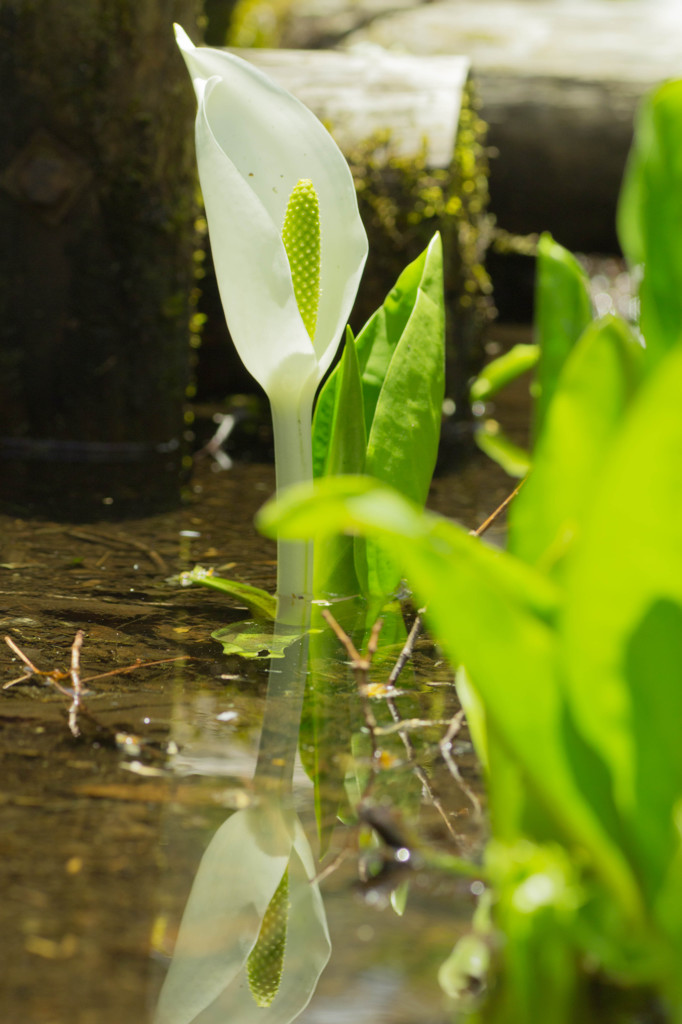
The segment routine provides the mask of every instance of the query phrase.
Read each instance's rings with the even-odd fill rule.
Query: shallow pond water
[[[271,465],[239,465],[218,473],[205,461],[197,467],[185,506],[168,514],[108,523],[62,523],[0,515],[0,635],[7,635],[37,670],[68,669],[76,631],[83,630],[79,669],[85,695],[74,710],[69,679],[33,676],[0,691],[0,997],[6,1024],[145,1024],[153,1019],[187,898],[204,851],[226,818],[263,804],[254,778],[268,685],[269,663],[224,656],[210,633],[246,617],[246,612],[210,590],[180,587],[169,580],[197,562],[269,590],[275,586],[275,546],[254,533],[253,515],[274,488]],[[306,1024],[335,1024],[358,1019],[389,1024],[437,1024],[453,1016],[437,982],[437,970],[470,918],[475,903],[470,881],[427,866],[437,852],[475,857],[485,834],[474,805],[482,796],[465,725],[452,735],[449,765],[438,745],[458,709],[450,672],[427,635],[420,638],[393,705],[402,719],[443,723],[409,731],[410,753],[396,733],[379,739],[374,782],[367,794],[368,821],[357,824],[344,794],[368,782],[366,709],[370,705],[379,725],[392,722],[385,700],[362,698],[341,650],[324,664],[309,661],[325,684],[326,745],[316,747],[323,841],[320,890],[333,950],[310,1004],[299,1019]],[[479,454],[434,481],[429,506],[472,526],[481,523],[512,488],[509,479]],[[318,850],[314,787],[297,757],[288,805],[302,823],[315,858]],[[7,684],[27,672],[16,650],[0,648],[0,682]],[[390,902],[390,889],[409,880],[406,913],[398,917]],[[399,647],[377,658],[370,680],[384,683]],[[270,698],[269,722],[286,723],[288,695]],[[396,858],[401,843],[414,854],[407,870]],[[512,405],[509,415],[523,433],[526,412]],[[340,802],[347,824],[333,823]],[[354,707],[355,724],[348,725],[348,707]]]

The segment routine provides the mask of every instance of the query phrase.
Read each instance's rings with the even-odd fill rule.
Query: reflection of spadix
[[[317,884],[313,882],[315,867],[309,844],[297,815],[274,801],[265,801],[236,813],[217,831],[202,859],[184,913],[171,966],[162,990],[154,1020],[155,1024],[267,1024],[287,1024],[295,1019],[308,1003],[332,951],[323,904]],[[247,959],[257,940],[264,915],[287,869],[289,885],[289,907],[283,969],[278,989],[269,1007],[258,1006],[247,979]]]

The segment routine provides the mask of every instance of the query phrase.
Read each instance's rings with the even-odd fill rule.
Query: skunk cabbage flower
[[[352,307],[367,254],[367,239],[358,211],[354,185],[346,160],[323,125],[308,108],[247,62],[226,51],[193,45],[182,28],[175,26],[176,36],[197,94],[196,145],[198,167],[218,284],[231,335],[245,366],[264,389],[274,407],[305,395],[313,396],[334,355]],[[298,182],[311,182],[319,204],[319,306],[311,334],[297,302],[291,267],[282,235],[289,199]]]
[[[273,416],[277,489],[312,478],[311,423],[314,394],[337,349],[357,292],[368,249],[349,166],[328,132],[310,110],[249,63],[224,50],[194,46],[182,28],[175,25],[176,38],[194,85],[197,98],[196,139],[197,160],[217,280],[230,332],[241,359],[269,397]],[[312,558],[309,548],[287,544],[280,546],[278,593],[308,593],[311,588]]]
[[[218,830],[203,857],[186,906],[170,968],[158,1002],[153,1024],[287,1024],[300,1014],[309,1001],[332,951],[325,914],[315,875],[315,866],[308,841],[296,814],[276,801],[264,801],[232,815]]]

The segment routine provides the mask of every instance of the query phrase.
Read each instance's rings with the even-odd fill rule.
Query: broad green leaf
[[[618,209],[618,232],[623,251],[632,266],[645,265],[640,292],[640,326],[647,344],[647,366],[653,368],[682,335],[682,80],[664,84],[644,101],[638,115],[634,142],[629,157]]]
[[[608,833],[613,810],[607,796],[579,789],[575,775],[589,766],[587,744],[573,745],[571,761],[567,756],[564,741],[567,712],[559,680],[556,637],[551,624],[556,613],[558,594],[546,579],[512,557],[488,547],[457,526],[420,510],[390,490],[345,476],[315,489],[294,489],[276,506],[271,503],[260,513],[260,527],[292,539],[327,530],[345,529],[368,533],[387,545],[406,573],[420,600],[428,605],[428,621],[454,664],[463,663],[485,708],[487,733],[522,770],[527,789],[564,838],[590,851],[594,864],[627,913],[641,913],[638,888],[621,851]]]
[[[674,810],[682,795],[682,744],[679,739],[682,718],[682,604],[662,598],[651,605],[629,639],[625,654],[625,682],[632,701],[632,729],[635,748],[635,792],[637,845],[647,866],[648,896],[653,899],[663,884],[678,851],[680,837],[674,823]],[[682,905],[678,909],[678,932],[682,930]]]
[[[333,390],[334,401],[328,450],[322,471],[324,475],[351,474],[361,473],[364,469],[366,445],[366,436],[362,390],[355,344],[351,330],[347,328],[346,341],[339,369],[337,384]],[[356,574],[354,560],[354,542],[352,538],[338,535],[329,537],[319,543],[315,552],[315,592],[342,595],[356,594],[361,589]]]
[[[366,443],[366,434],[361,381],[355,345],[351,329],[347,328],[344,350],[339,369],[339,381],[336,390],[331,434],[324,472],[325,475],[360,473],[364,470]]]
[[[445,370],[444,306],[442,267],[442,247],[440,235],[436,234],[428,247],[415,303],[393,355],[380,391],[369,433],[365,469],[368,474],[392,486],[419,505],[424,505],[435,466],[441,425]],[[359,560],[356,549],[356,564],[367,568],[366,592],[375,594],[388,593],[397,585],[400,575],[392,559],[369,543]]]
[[[474,435],[477,446],[493,461],[499,465],[508,475],[518,479],[524,477],[530,469],[530,456],[527,451],[515,443],[506,435],[498,421],[491,419],[485,419],[477,428]]]
[[[186,586],[196,584],[225,593],[236,599],[241,605],[245,605],[252,613],[266,620],[275,620],[277,608],[276,597],[261,589],[238,581],[215,576],[212,570],[197,565],[190,571],[184,572],[177,578],[182,586]]]
[[[507,352],[490,362],[473,382],[470,389],[470,398],[472,402],[479,401],[487,401],[508,384],[535,366],[539,360],[540,350],[538,344],[516,344]]]
[[[267,659],[284,657],[286,649],[304,635],[300,628],[280,626],[276,632],[264,629],[264,620],[244,620],[213,632],[210,636],[223,645],[223,652],[228,655],[237,655],[251,659]]]
[[[564,363],[571,349],[592,319],[591,303],[587,276],[574,256],[545,233],[541,235],[538,245],[536,278],[535,319],[536,340],[541,350],[534,383],[535,400],[534,415],[534,434],[539,437]]]
[[[544,428],[534,452],[532,471],[510,509],[509,550],[527,562],[551,569],[569,550],[590,502],[612,444],[621,426],[641,377],[643,349],[626,323],[614,317],[606,317],[589,325],[568,356],[555,388],[552,402],[547,411]]]
[[[581,970],[578,951],[579,933],[576,928],[578,911],[586,896],[579,869],[567,850],[555,844],[538,845],[523,841],[513,844],[492,840],[486,851],[486,864],[490,870],[497,898],[493,908],[493,919],[504,935],[504,944],[501,951],[502,977],[494,987],[485,1017],[496,1024],[537,1024],[540,1020],[557,1024],[569,1024],[586,1019],[585,1006],[581,1006]]]
[[[669,864],[668,872],[655,904],[655,915],[657,920],[672,939],[677,951],[677,964],[682,957],[682,915],[680,911],[682,907],[682,799],[677,799],[673,807],[673,819],[677,836],[677,848]],[[671,987],[671,1004],[677,1006],[682,1006],[682,979],[678,971]]]
[[[666,638],[664,651],[654,654],[655,636],[663,644],[662,625],[673,613],[661,610],[660,602],[682,605],[682,420],[679,409],[682,392],[682,348],[678,347],[666,358],[641,389],[595,490],[593,505],[566,573],[567,601],[561,632],[562,657],[573,711],[579,729],[609,767],[615,782],[616,803],[642,848],[643,868],[651,885],[660,875],[660,866],[641,832],[650,813],[639,802],[645,799],[657,807],[668,800],[671,783],[682,793],[682,778],[661,780],[658,795],[653,753],[643,754],[642,743],[653,742],[670,747],[665,733],[654,739],[669,702],[669,713],[675,718],[679,697],[671,694],[679,652],[674,635]],[[642,687],[650,689],[652,725],[634,720],[642,711]],[[667,769],[677,775],[680,766],[671,761]],[[644,659],[648,652],[650,664],[645,670]],[[670,759],[663,749],[656,755]]]
[[[419,257],[404,269],[382,305],[364,326],[355,341],[360,373],[362,379],[365,428],[369,432],[380,391],[394,352],[412,312],[420,283],[426,258],[426,249]],[[341,376],[340,363],[329,376],[318,395],[313,424],[313,455],[314,477],[323,476],[329,448],[331,444],[336,392]]]
[[[404,269],[383,304],[361,331],[357,339],[358,357],[363,383],[363,394],[365,406],[365,421],[368,434],[370,433],[378,400],[394,354],[413,313],[419,290],[424,287],[423,280],[430,249],[437,239],[440,245],[440,236],[436,235],[428,247],[410,264]]]

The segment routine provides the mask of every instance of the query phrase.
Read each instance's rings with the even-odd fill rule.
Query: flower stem
[[[313,394],[306,388],[295,404],[275,402],[271,404],[273,424],[276,474],[276,487],[278,495],[286,488],[297,483],[312,481],[312,438],[311,433]],[[277,575],[278,621],[290,621],[293,614],[295,620],[301,615],[294,610],[303,600],[310,600],[312,596],[313,578],[313,542],[277,541]]]

